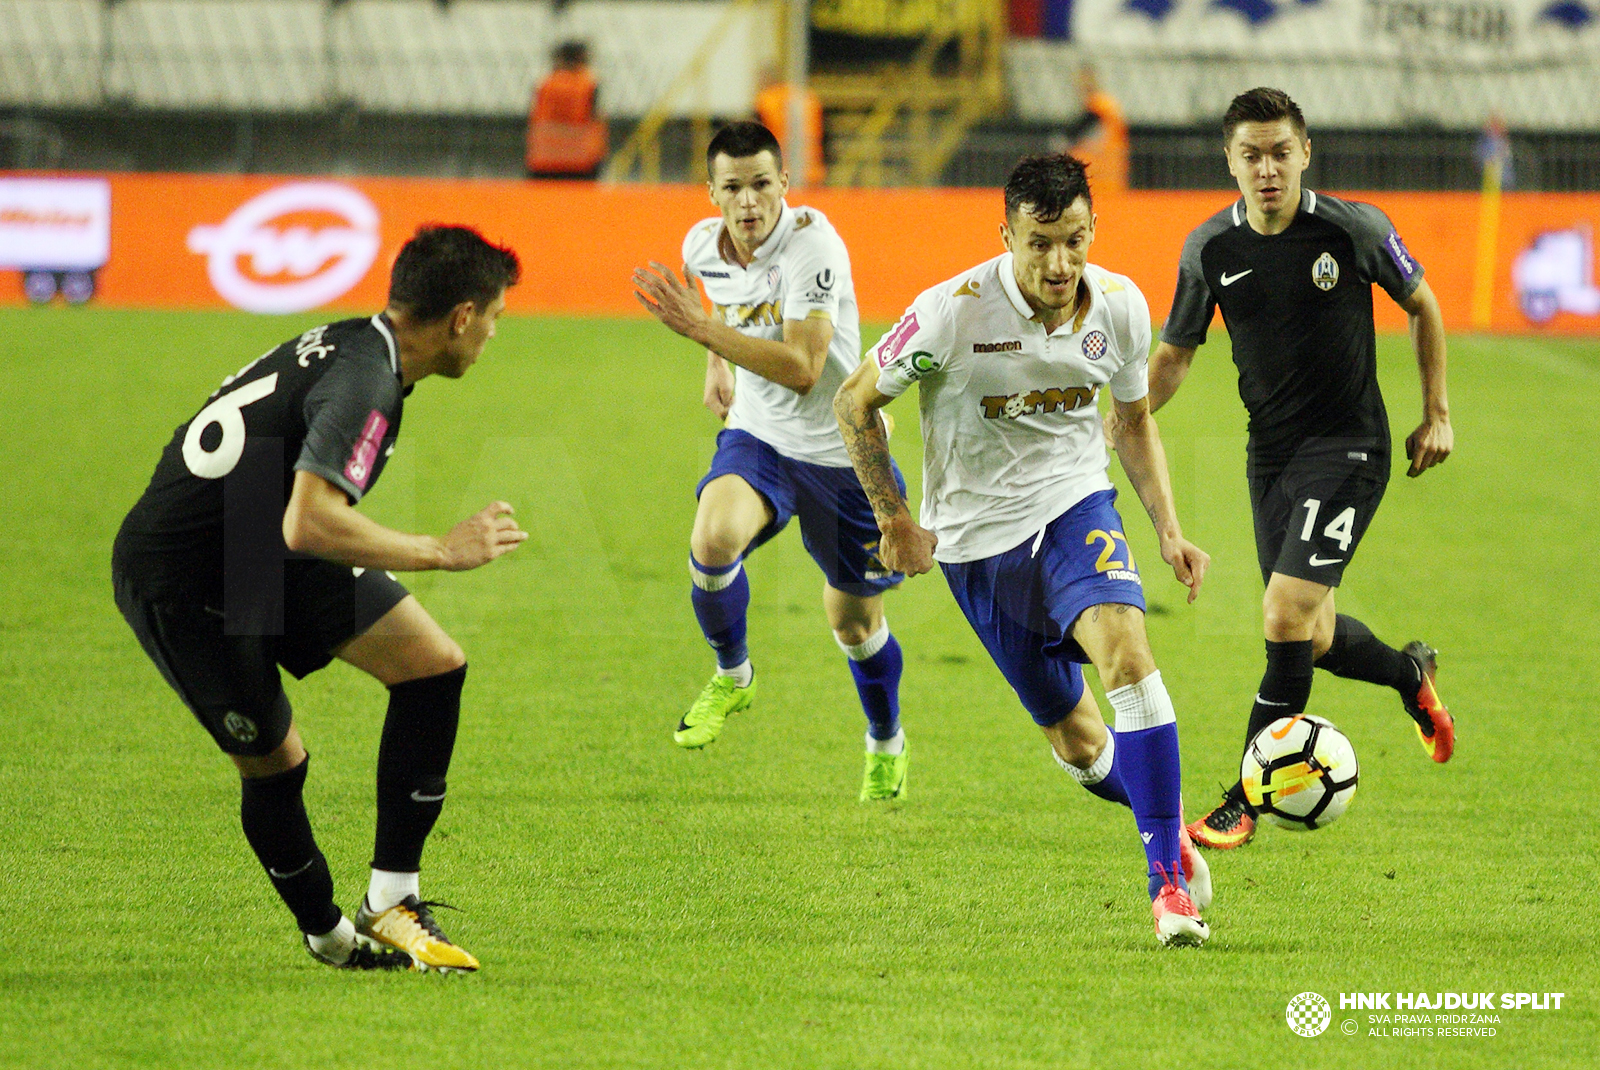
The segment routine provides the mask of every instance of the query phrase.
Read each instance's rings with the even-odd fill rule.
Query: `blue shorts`
[[[744,551],[747,555],[781,532],[792,518],[799,517],[803,544],[834,589],[861,597],[872,597],[901,583],[904,574],[886,570],[876,555],[880,534],[872,508],[853,469],[810,464],[784,457],[771,446],[745,431],[726,428],[717,435],[717,450],[708,473],[695,488],[697,498],[709,482],[724,475],[738,475],[763,497],[775,516]],[[905,482],[897,465],[891,462],[900,492],[905,494]]]
[[[1122,521],[1114,505],[1115,489],[1089,495],[1046,526],[1041,540],[1031,540],[1001,554],[971,562],[940,565],[955,598],[981,641],[1036,723],[1046,727],[1061,722],[1077,704],[1084,688],[1080,664],[1090,661],[1070,632],[1083,611],[1100,604],[1127,604],[1145,610],[1142,585],[1123,534]]]

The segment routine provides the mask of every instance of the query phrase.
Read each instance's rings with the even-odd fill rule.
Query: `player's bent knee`
[[[855,647],[864,643],[874,635],[877,630],[870,621],[860,620],[853,620],[835,624],[832,629],[837,642],[845,647]]]
[[[1057,755],[1065,762],[1079,768],[1089,768],[1104,750],[1104,741],[1092,741],[1083,734],[1064,727],[1063,731],[1051,734],[1050,742]]]
[[[413,678],[441,675],[458,670],[466,664],[466,657],[462,647],[446,634],[441,632],[437,637],[432,637],[425,652],[419,657],[417,666],[419,670]]]
[[[696,528],[691,538],[691,554],[699,564],[712,567],[723,567],[734,564],[740,559],[748,542],[733,531],[725,528],[716,527],[705,529]]]
[[[1269,640],[1283,642],[1304,640],[1312,637],[1316,623],[1314,614],[1296,602],[1273,598],[1269,595],[1265,601],[1263,614],[1265,635]]]
[[[1156,665],[1147,643],[1128,641],[1117,644],[1104,659],[1105,664],[1096,666],[1101,674],[1104,686],[1110,689],[1135,684],[1156,672]]]

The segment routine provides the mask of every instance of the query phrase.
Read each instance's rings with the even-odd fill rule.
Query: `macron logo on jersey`
[[[342,474],[353,484],[364,491],[371,477],[374,462],[377,458],[381,442],[388,427],[387,419],[377,410],[371,410]]]
[[[1385,247],[1404,279],[1408,280],[1416,274],[1418,268],[1416,263],[1396,231],[1391,230],[1385,241]]]
[[[917,315],[914,310],[902,318],[893,330],[879,344],[876,359],[880,368],[887,368],[899,355],[907,343],[919,330]]]

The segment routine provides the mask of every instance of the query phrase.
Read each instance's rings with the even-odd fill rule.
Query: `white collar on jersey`
[[[1039,317],[1033,310],[1022,293],[1015,277],[1014,256],[1009,251],[1000,258],[998,269],[1001,285],[1014,310],[1025,320],[1037,321]],[[1073,333],[1080,329],[1093,303],[1093,293],[1096,287],[1088,280],[1086,264],[1085,273],[1080,276],[1079,289],[1082,300],[1073,317]]]
[[[795,212],[783,200],[779,219],[768,237],[754,252],[750,265],[746,266],[745,271],[772,255],[783,238],[793,226]],[[719,257],[728,263],[736,263],[723,252],[723,241],[727,240],[731,246],[731,240],[725,222],[718,235],[717,249]]]
[[[1317,196],[1314,191],[1303,187],[1302,191],[1301,208],[1311,214],[1315,214],[1317,203]],[[1233,204],[1232,213],[1233,222],[1235,226],[1241,225],[1246,220],[1245,201],[1241,198]]]
[[[378,330],[385,340],[387,344],[392,370],[398,376],[402,375],[398,359],[396,342],[388,324],[381,313],[370,318],[371,322]]]

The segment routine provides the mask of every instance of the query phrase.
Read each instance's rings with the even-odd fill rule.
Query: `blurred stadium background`
[[[1161,317],[1180,235],[1214,209],[1215,199],[1164,201],[1157,192],[1230,188],[1218,146],[1217,121],[1232,95],[1256,83],[1282,86],[1304,106],[1316,145],[1307,184],[1328,190],[1412,192],[1422,199],[1383,202],[1432,273],[1451,328],[1592,332],[1600,323],[1592,238],[1600,196],[1600,0],[710,0],[0,0],[0,301],[98,298],[111,305],[225,306],[280,312],[370,304],[405,223],[457,214],[464,197],[492,200],[503,238],[540,261],[570,263],[588,292],[615,291],[608,302],[515,299],[513,310],[630,313],[625,287],[572,249],[550,245],[536,205],[569,204],[585,219],[627,212],[661,223],[660,231],[618,246],[613,259],[670,253],[688,216],[640,191],[698,182],[704,148],[719,123],[755,113],[773,83],[825,117],[809,195],[825,210],[882,219],[921,204],[941,235],[988,227],[986,200],[932,202],[871,196],[873,191],[996,187],[1021,153],[1069,148],[1087,157],[1115,228],[1156,232],[1143,246],[1100,253],[1142,283]],[[542,197],[525,178],[531,95],[550,72],[554,47],[573,39],[588,45],[608,152],[592,189]],[[966,265],[966,250],[935,249],[909,294]],[[348,186],[275,193],[268,176],[336,176]],[[186,265],[160,293],[127,272],[150,261]],[[869,317],[894,317],[906,296],[902,285],[863,305]],[[857,258],[872,256],[879,232],[844,230]],[[214,176],[127,188],[128,175]],[[899,268],[863,263],[862,291]],[[277,296],[241,301],[249,288]]]
[[[829,181],[841,185],[991,185],[1001,180],[1018,153],[1060,146],[1089,121],[1078,88],[1079,67],[1091,63],[1127,118],[1134,188],[1218,188],[1228,184],[1215,159],[1215,121],[1233,94],[1251,84],[1279,84],[1301,102],[1319,138],[1311,183],[1341,189],[1475,189],[1480,182],[1476,147],[1485,124],[1498,113],[1510,129],[1519,189],[1600,190],[1600,0],[815,0],[807,11],[771,0],[6,0],[0,5],[0,167],[520,177],[530,91],[549,70],[552,47],[568,37],[588,41],[614,146],[626,151],[625,176],[683,180],[715,121],[751,114],[764,66],[785,63],[799,25],[808,80],[826,110]]]

